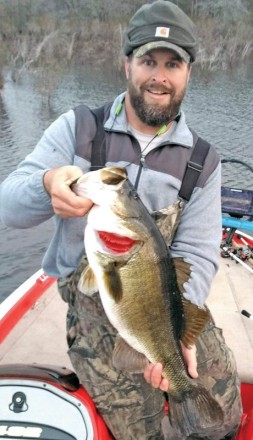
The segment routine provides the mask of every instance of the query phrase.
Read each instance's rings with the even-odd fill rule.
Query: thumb
[[[195,359],[191,359],[191,360],[188,365],[188,371],[189,375],[193,378],[197,378],[198,376],[197,368],[197,364],[196,357]]]
[[[189,348],[185,347],[182,342],[181,344],[182,350],[183,355],[187,368],[189,374],[192,378],[196,378],[198,377],[197,366],[196,347],[195,345]]]

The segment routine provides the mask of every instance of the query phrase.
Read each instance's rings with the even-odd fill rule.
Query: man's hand
[[[166,392],[169,391],[169,380],[162,377],[163,366],[159,363],[155,364],[150,363],[146,368],[144,372],[144,376],[145,380],[149,383],[155,388],[160,388],[161,390]],[[181,342],[182,351],[189,375],[193,378],[197,378],[198,376],[197,368],[196,349],[195,345],[190,348],[186,348]]]
[[[44,176],[44,186],[51,198],[51,202],[55,213],[63,218],[78,217],[84,216],[89,211],[93,204],[91,200],[77,196],[69,187],[72,182],[83,174],[81,169],[75,166],[65,166],[47,171]]]
[[[147,382],[153,387],[155,388],[159,388],[163,391],[167,392],[169,388],[169,380],[162,377],[162,372],[163,368],[161,363],[154,364],[150,363],[146,368],[144,372],[144,377]]]

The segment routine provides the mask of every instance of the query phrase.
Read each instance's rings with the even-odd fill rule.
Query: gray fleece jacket
[[[43,185],[43,176],[47,170],[67,165],[75,165],[80,167],[84,173],[90,169],[91,146],[97,129],[93,115],[89,114],[84,122],[83,132],[84,136],[82,144],[76,145],[74,110],[71,110],[61,116],[49,126],[32,153],[28,155],[1,185],[0,197],[1,217],[4,224],[14,228],[27,228],[37,225],[53,216],[55,221],[55,232],[43,260],[43,269],[49,276],[62,277],[69,275],[78,265],[84,251],[83,238],[86,218],[63,219],[53,213],[50,198]],[[173,258],[182,257],[191,265],[191,279],[184,285],[185,297],[200,306],[204,305],[213,278],[218,267],[221,234],[220,173],[220,160],[212,147],[209,152],[202,172],[190,200],[185,206],[177,232],[171,247]],[[193,143],[193,136],[186,123],[184,113],[181,112],[180,119],[163,139],[162,143],[154,146],[145,157],[145,165],[142,169],[137,192],[149,211],[155,211],[169,206],[177,200],[186,164],[190,156]],[[122,94],[115,99],[108,118],[105,123],[107,166],[114,165],[126,167],[130,181],[134,183],[139,170],[141,153],[140,145],[129,132],[124,107],[117,117],[115,112],[124,95]]]

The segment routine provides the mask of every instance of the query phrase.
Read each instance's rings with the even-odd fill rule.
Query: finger
[[[193,378],[197,378],[198,376],[197,368],[197,364],[196,359],[195,361],[194,359],[190,361],[188,365],[188,371],[189,375]]]
[[[156,388],[160,388],[162,391],[167,392],[169,388],[169,380],[165,378],[162,377],[162,365],[160,364],[154,364],[150,363],[146,368],[144,372],[144,377],[147,382],[147,383],[151,384],[152,387]]]
[[[150,362],[146,368],[145,367],[144,373],[144,377],[147,382],[147,383],[151,383],[151,373],[154,365],[151,363]]]
[[[197,366],[196,346],[195,344],[190,350],[189,352],[189,356],[188,371],[189,375],[193,378],[197,378],[198,377]]]
[[[195,345],[189,348],[185,347],[183,343],[181,343],[182,350],[185,362],[187,366],[187,369],[189,374],[192,378],[196,378],[198,377],[197,366],[196,347]]]
[[[155,388],[159,388],[161,384],[162,378],[162,364],[158,363],[154,365],[151,371],[150,381],[151,385]]]
[[[87,212],[90,210],[93,205],[93,203],[90,199],[77,196],[71,192],[71,194],[66,192],[63,194],[61,194],[61,199],[63,202],[64,203],[70,207],[77,210],[84,210]]]
[[[57,201],[64,203],[70,207],[78,210],[79,209],[86,209],[86,211],[90,209],[93,204],[93,202],[89,199],[85,197],[84,198],[76,195],[70,188],[68,184],[64,183],[59,186],[58,191],[51,195],[54,199],[55,198],[57,204]]]
[[[69,203],[65,203],[61,200],[52,200],[52,205],[55,213],[60,216],[64,218],[77,217],[81,217],[87,214],[87,213],[90,209],[92,205],[89,204],[84,207],[78,208],[74,207],[71,207]]]
[[[76,179],[82,175],[82,171],[79,167],[73,166],[64,166],[59,168],[51,169],[46,171],[43,177],[43,182],[45,189],[51,197],[54,193],[58,191],[58,189],[61,184],[65,184],[67,186],[69,185]],[[66,184],[67,181],[67,185]]]
[[[84,217],[87,213],[86,209],[78,210],[74,209],[70,209],[69,206],[66,210],[62,209],[53,208],[55,213],[56,214],[61,217],[66,219],[69,218],[79,218]]]
[[[160,384],[160,387],[159,387],[162,391],[167,392],[169,389],[169,380],[165,378],[163,378]]]

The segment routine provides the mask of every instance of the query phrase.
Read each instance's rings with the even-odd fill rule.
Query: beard
[[[179,112],[181,104],[185,95],[186,87],[179,93],[177,95],[175,89],[162,86],[145,84],[145,85],[140,87],[140,90],[137,90],[133,83],[130,75],[128,82],[128,90],[130,102],[136,114],[141,121],[146,124],[150,126],[157,127],[167,124],[175,119]],[[170,102],[166,105],[156,104],[152,104],[145,102],[144,92],[146,88],[147,89],[152,90],[152,88],[159,91],[170,94]]]

